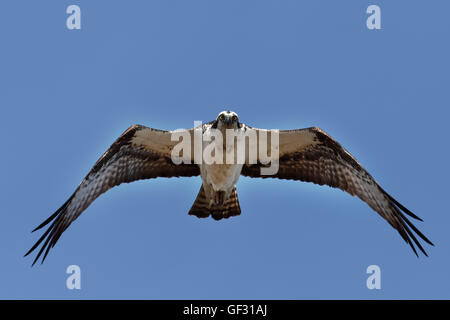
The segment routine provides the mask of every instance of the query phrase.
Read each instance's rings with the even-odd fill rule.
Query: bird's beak
[[[229,127],[231,127],[233,120],[232,122],[232,117],[226,117],[224,120],[224,124],[225,124]]]

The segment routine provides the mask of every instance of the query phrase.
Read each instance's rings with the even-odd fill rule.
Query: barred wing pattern
[[[318,127],[300,129],[298,130],[284,130],[279,132],[279,150],[280,156],[278,173],[274,175],[260,175],[261,164],[245,164],[242,171],[242,176],[265,178],[274,178],[305,181],[340,189],[352,195],[358,197],[365,202],[392,226],[411,247],[417,256],[417,252],[414,243],[426,256],[427,254],[411,229],[422,239],[429,244],[433,245],[407,218],[405,214],[417,220],[423,221],[406,208],[381,188],[371,175],[361,166],[357,160],[336,141]]]
[[[33,251],[44,241],[33,263],[33,266],[43,253],[42,263],[44,261],[49,251],[56,243],[62,234],[69,226],[95,199],[108,190],[122,183],[127,183],[138,180],[160,177],[188,177],[200,175],[199,166],[186,164],[174,165],[170,157],[171,150],[177,142],[171,141],[171,132],[154,129],[139,125],[133,125],[122,134],[100,158],[69,199],[52,215],[34,230],[38,230],[51,223],[49,227],[36,243],[24,256],[28,255]]]

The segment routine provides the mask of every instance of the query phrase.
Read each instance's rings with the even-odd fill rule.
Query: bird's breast
[[[242,165],[236,164],[210,164],[212,165],[203,164],[201,167],[201,172],[203,181],[208,184],[212,186],[214,190],[218,191],[220,190],[227,191],[235,185],[240,175],[242,169]]]

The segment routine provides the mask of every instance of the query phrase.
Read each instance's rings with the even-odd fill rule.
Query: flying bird
[[[25,257],[41,245],[32,265],[42,256],[42,262],[64,232],[97,197],[115,186],[143,179],[150,179],[160,177],[186,177],[201,176],[202,185],[188,214],[202,218],[211,217],[216,220],[239,215],[241,211],[236,190],[236,184],[240,176],[255,178],[273,178],[303,181],[338,188],[360,199],[366,203],[392,226],[409,245],[417,256],[416,246],[427,255],[416,235],[429,244],[434,245],[408,219],[406,215],[418,220],[423,221],[387,193],[347,150],[320,128],[315,127],[293,130],[279,130],[278,161],[278,171],[273,175],[262,174],[261,170],[269,165],[259,158],[251,163],[248,159],[243,163],[220,164],[194,163],[175,163],[172,156],[174,149],[178,143],[171,138],[175,131],[158,130],[140,125],[133,125],[120,136],[100,158],[67,201],[53,214],[36,228],[32,232],[49,225],[40,238],[25,255]],[[196,128],[205,136],[216,130],[225,133],[226,129],[246,134],[248,130],[254,130],[259,138],[263,129],[253,128],[240,122],[237,113],[230,111],[223,111],[212,121],[187,131],[193,134]],[[205,145],[202,141],[201,148],[205,149]]]

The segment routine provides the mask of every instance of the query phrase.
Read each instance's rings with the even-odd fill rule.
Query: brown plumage
[[[364,201],[393,227],[410,246],[417,256],[416,246],[427,255],[416,235],[429,244],[434,245],[407,219],[406,215],[418,220],[423,221],[406,208],[381,188],[375,180],[348,151],[321,129],[314,127],[305,129],[279,131],[279,171],[273,175],[262,175],[260,170],[263,166],[259,160],[253,164],[246,162],[242,167],[236,166],[237,174],[253,178],[274,178],[296,180],[338,188]],[[95,199],[108,190],[117,185],[143,179],[162,177],[189,177],[201,175],[201,171],[198,164],[173,164],[170,153],[178,142],[171,140],[172,131],[158,130],[139,125],[133,125],[123,133],[99,159],[69,199],[52,215],[34,230],[38,230],[49,224],[48,228],[34,245],[26,254],[26,256],[42,244],[33,264],[42,256],[42,262],[63,233]],[[216,220],[238,215],[241,211],[236,190],[235,180],[226,181],[228,175],[224,175],[226,191],[215,190],[209,183],[206,188],[212,194],[206,194],[204,184],[208,183],[208,169],[202,177],[203,184],[189,213],[203,219],[210,216]],[[202,132],[227,125],[238,130],[255,130],[258,140],[263,129],[255,129],[240,123],[235,113],[227,111],[221,113],[217,119],[202,125]],[[209,173],[222,173],[219,165]],[[191,128],[188,133],[194,133]]]
[[[199,218],[206,218],[211,214],[212,218],[216,220],[220,220],[223,218],[227,218],[239,215],[241,211],[237,194],[236,188],[234,188],[229,198],[225,202],[223,206],[211,206],[209,202],[206,198],[203,186],[201,186],[200,190],[194,203],[189,212],[189,215],[193,215]]]
[[[370,174],[360,165],[358,161],[339,144],[321,129],[315,127],[305,129],[280,131],[280,156],[278,173],[274,175],[260,175],[261,164],[245,164],[240,175],[256,178],[275,178],[308,182],[338,188],[353,196],[357,196],[383,217],[390,225],[396,229],[417,255],[413,241],[423,253],[427,254],[410,228],[426,242],[433,246],[431,241],[420,232],[407,218],[401,211],[418,220],[423,221],[402,205],[381,188]],[[286,153],[281,150],[282,141],[290,136],[302,137],[309,134],[312,138],[305,144],[300,144],[295,148]]]
[[[122,134],[100,158],[69,199],[51,216],[36,228],[32,232],[42,228],[52,222],[46,231],[30,250],[25,254],[27,255],[37,248],[41,242],[44,242],[33,263],[34,264],[43,253],[43,263],[49,251],[56,243],[61,235],[78,216],[99,196],[114,186],[139,180],[160,177],[189,177],[199,175],[199,168],[195,165],[174,165],[170,157],[170,149],[165,150],[163,145],[172,146],[176,143],[170,141],[170,132],[148,128],[140,125],[133,125]],[[161,146],[144,144],[145,138],[165,141]]]

